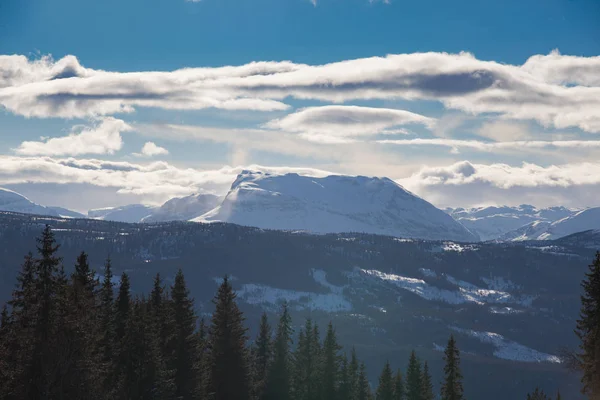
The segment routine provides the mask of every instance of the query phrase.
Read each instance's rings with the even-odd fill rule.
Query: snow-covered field
[[[530,306],[533,300],[532,296],[526,296],[516,297],[507,292],[481,288],[471,283],[456,279],[449,275],[445,276],[447,281],[457,286],[457,290],[442,289],[428,283],[421,279],[413,278],[392,274],[385,273],[375,270],[366,270],[362,269],[360,270],[365,276],[388,282],[417,295],[424,299],[434,301],[441,301],[450,304],[474,303],[479,305],[492,304],[518,304],[524,306]],[[427,270],[420,272],[431,275],[433,271]]]

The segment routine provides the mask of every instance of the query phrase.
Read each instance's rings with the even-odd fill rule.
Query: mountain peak
[[[341,175],[311,176],[294,173],[279,174],[245,170],[240,173],[220,206],[193,220],[200,222],[228,222],[271,229],[300,230],[321,233],[348,232],[360,232],[429,239],[446,239],[468,241],[477,240],[477,237],[445,213],[424,200],[414,195],[389,178]]]

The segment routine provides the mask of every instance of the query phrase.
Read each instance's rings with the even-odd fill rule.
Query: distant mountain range
[[[244,171],[236,178],[226,196],[200,193],[172,199],[160,206],[138,204],[90,210],[85,214],[58,207],[50,207],[37,204],[16,192],[0,188],[0,210],[69,218],[85,218],[132,223],[153,223],[173,221],[226,222],[269,229],[306,231],[316,233],[362,232],[400,237],[434,240],[451,240],[469,242],[481,240],[513,241],[554,239],[590,229],[600,229],[600,207],[583,210],[561,207],[537,208],[531,205],[490,207],[438,209],[423,199],[409,192],[390,179],[359,176],[332,175],[325,177],[314,177],[295,174],[271,174],[258,171]]]
[[[548,224],[573,215],[580,210],[566,208],[561,206],[545,208],[537,208],[531,205],[521,205],[515,207],[503,206],[499,207],[495,206],[471,208],[449,208],[445,210],[455,219],[472,232],[478,234],[481,240],[491,240],[503,238],[510,240],[520,235],[513,233],[528,225]]]

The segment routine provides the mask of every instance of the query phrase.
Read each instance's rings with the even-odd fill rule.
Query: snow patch
[[[473,337],[484,343],[490,344],[495,347],[494,356],[501,359],[522,362],[534,362],[561,363],[560,358],[554,355],[540,352],[513,341],[507,339],[498,333],[469,330],[456,327],[449,327],[455,331]]]

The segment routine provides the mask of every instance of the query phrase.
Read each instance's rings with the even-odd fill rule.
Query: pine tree
[[[267,313],[262,313],[258,335],[254,345],[253,364],[252,370],[253,376],[253,398],[258,400],[262,399],[266,385],[267,373],[269,369],[272,357],[272,331],[268,321]]]
[[[527,395],[527,400],[550,400],[550,398],[545,394],[543,390],[541,390],[538,388],[536,388],[535,391],[530,394]]]
[[[36,309],[33,345],[33,352],[21,382],[28,382],[27,398],[47,399],[52,395],[53,387],[56,358],[57,353],[52,351],[54,344],[53,339],[56,326],[56,314],[55,299],[57,295],[57,282],[58,268],[62,260],[56,255],[59,247],[56,243],[54,235],[49,225],[46,225],[41,237],[37,239],[38,243],[37,249],[39,257],[35,262],[35,276],[33,284],[36,300],[34,305]]]
[[[560,390],[557,391],[557,395],[556,400],[561,400],[561,396],[560,391]]]
[[[351,382],[350,367],[347,356],[345,352],[341,359],[340,374],[338,391],[337,400],[349,400],[351,397]]]
[[[120,279],[119,290],[114,306],[114,315],[115,337],[116,341],[115,352],[112,363],[109,367],[110,379],[113,383],[112,387],[118,395],[114,396],[127,396],[129,388],[126,386],[133,381],[133,360],[131,356],[136,349],[130,348],[132,327],[129,325],[134,321],[130,321],[132,314],[132,305],[129,279],[127,273],[123,272]]]
[[[104,391],[106,391],[112,386],[114,357],[116,356],[116,336],[114,320],[114,289],[111,260],[107,259],[105,263],[103,275],[103,281],[98,295],[99,299],[99,306],[97,316],[98,329],[96,347],[96,357],[99,361],[100,377]]]
[[[235,301],[236,296],[227,277],[225,277],[213,301],[215,305],[215,310],[212,316],[211,326],[209,334],[208,355],[207,365],[208,375],[207,387],[205,392],[208,399],[217,400],[249,400],[250,387],[246,345],[246,329],[243,325],[244,318]]]
[[[403,380],[402,375],[400,369],[398,369],[394,380],[394,400],[404,400],[405,398],[405,389]]]
[[[180,269],[176,275],[174,284],[171,288],[172,308],[174,334],[172,347],[173,351],[170,368],[174,373],[175,392],[177,396],[187,399],[192,397],[198,390],[198,383],[199,374],[197,362],[198,358],[198,353],[197,336],[195,335],[196,325],[196,319],[193,300],[189,296],[189,291],[185,282],[183,273]]]
[[[265,399],[272,400],[289,400],[291,397],[291,358],[292,330],[291,319],[286,302],[282,307],[282,312],[279,321],[273,347],[273,360],[267,376],[267,384],[265,392]]]
[[[576,334],[580,341],[580,352],[578,355],[579,365],[583,373],[582,380],[583,386],[582,393],[587,394],[591,400],[600,400],[600,252],[597,252],[594,261],[589,267],[589,271],[582,283],[584,293],[581,297],[581,308],[579,321],[577,319]]]
[[[331,322],[329,322],[327,332],[323,344],[321,362],[322,398],[327,399],[335,399],[337,395],[338,385],[338,378],[340,367],[340,353],[341,347],[338,343],[335,331]]]
[[[368,379],[366,373],[366,368],[364,364],[365,363],[361,363],[359,369],[359,376],[357,390],[357,400],[371,400],[371,391]]]
[[[441,390],[441,400],[463,400],[463,394],[462,375],[460,369],[460,353],[453,335],[451,335],[444,353],[444,359],[445,363],[444,372],[444,379]]]
[[[416,355],[414,349],[411,353],[407,369],[406,376],[406,396],[407,400],[422,400],[422,386],[423,388],[422,379],[422,375],[420,362]]]
[[[424,362],[422,374],[422,400],[434,400],[435,397],[431,374],[430,375],[428,364],[427,362]]]
[[[359,365],[355,347],[353,347],[351,353],[349,368],[350,382],[350,400],[357,400],[358,392],[359,370]]]
[[[385,364],[379,379],[379,384],[376,391],[376,400],[394,400],[394,384],[393,380],[392,371],[388,360]]]
[[[315,336],[315,328],[310,317],[305,322],[304,328],[300,330],[298,338],[298,344],[294,356],[294,391],[296,400],[313,400],[317,398],[320,390],[319,383],[320,357],[319,338]]]

